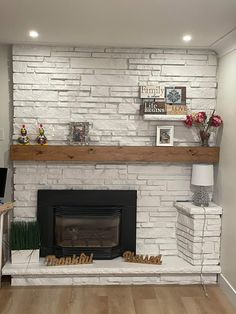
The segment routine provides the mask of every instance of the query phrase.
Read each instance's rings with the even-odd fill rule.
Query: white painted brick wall
[[[191,203],[185,202],[187,203],[177,203],[176,206],[178,210],[176,232],[178,251],[179,256],[194,265],[201,265],[202,263],[205,265],[218,265],[220,261],[220,246],[221,224],[221,216],[222,209],[218,206],[212,203],[205,209],[195,206]],[[196,214],[193,214],[193,209]]]
[[[59,47],[55,47],[23,45],[14,45],[13,50],[14,114],[14,140],[18,138],[20,126],[24,123],[28,127],[33,142],[36,136],[38,123],[43,123],[48,138],[52,144],[65,143],[69,133],[69,122],[74,121],[90,121],[90,138],[91,144],[109,145],[155,145],[156,125],[164,123],[162,122],[146,121],[140,116],[139,111],[141,101],[139,97],[139,85],[159,83],[163,86],[183,85],[187,87],[187,102],[189,109],[210,111],[215,107],[216,91],[216,77],[217,59],[214,52],[206,50],[164,49],[140,49]],[[176,129],[175,136],[175,145],[195,144],[199,139],[195,132],[184,127],[181,122],[175,122]]]
[[[14,286],[59,286],[63,285],[76,286],[99,285],[150,285],[182,284],[200,284],[202,281],[201,276],[197,274],[188,274],[184,275],[180,274],[169,274],[165,275],[161,274],[162,275],[144,276],[103,276],[83,276],[75,277],[63,276],[65,277],[55,275],[50,277],[38,277],[26,276],[22,277],[18,276],[12,276],[11,285]],[[217,274],[204,274],[203,278],[205,284],[216,284],[217,280]]]
[[[14,197],[16,202],[14,212],[15,218],[19,219],[36,217],[37,189],[122,189],[126,190],[133,189],[137,189],[137,252],[141,254],[150,254],[177,255],[176,230],[176,219],[177,215],[176,210],[173,206],[173,201],[181,199],[190,199],[191,195],[190,186],[190,165],[174,165],[158,164],[154,165],[142,164],[131,165],[127,164],[103,165],[71,163],[32,162],[28,163],[22,162],[14,162],[15,171],[14,180],[15,190]],[[171,177],[171,183],[176,183],[176,191],[172,188],[169,193],[168,186]],[[187,182],[185,191],[178,189],[182,182]],[[167,200],[171,199],[171,205]]]
[[[139,97],[139,86],[143,84],[160,84],[164,86],[182,85],[187,87],[187,103],[190,110],[212,110],[215,106],[217,60],[214,52],[206,50],[131,48],[91,48],[32,46],[14,45],[13,50],[14,113],[13,140],[18,138],[21,125],[25,123],[33,144],[36,137],[39,123],[43,123],[49,144],[67,144],[70,122],[85,121],[90,122],[90,143],[98,145],[155,145],[156,126],[164,122],[144,121],[139,112],[141,101]],[[38,189],[136,189],[138,194],[137,233],[137,252],[145,254],[177,255],[176,229],[176,210],[172,203],[177,200],[187,200],[191,199],[190,182],[191,166],[182,164],[117,164],[113,165],[99,164],[61,163],[15,162],[14,184],[16,205],[14,214],[17,219],[26,218],[34,218],[36,214],[36,197]],[[193,129],[186,129],[181,122],[170,123],[175,125],[175,145],[197,145],[198,137]],[[215,240],[214,246],[216,253],[220,250]],[[209,233],[217,232],[209,226]]]

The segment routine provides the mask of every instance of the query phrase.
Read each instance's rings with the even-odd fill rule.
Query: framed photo
[[[70,125],[70,131],[69,140],[70,144],[77,145],[88,145],[89,139],[88,135],[89,131],[89,122],[71,122]]]
[[[186,105],[186,87],[179,87],[175,86],[177,87],[165,87],[165,100],[166,104],[179,105]]]
[[[174,126],[157,126],[156,141],[156,146],[173,146],[174,130]]]

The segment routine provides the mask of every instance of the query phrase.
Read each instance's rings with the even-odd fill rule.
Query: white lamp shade
[[[192,167],[192,176],[191,183],[192,185],[203,186],[212,186],[214,185],[213,166],[212,164],[193,164]]]

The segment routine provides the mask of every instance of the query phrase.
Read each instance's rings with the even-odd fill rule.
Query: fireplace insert
[[[59,257],[77,255],[82,253],[89,254],[93,253],[95,259],[111,259],[122,255],[125,250],[136,251],[136,203],[137,195],[136,191],[131,190],[127,191],[121,190],[38,190],[38,208],[37,213],[41,236],[41,256],[52,255]]]

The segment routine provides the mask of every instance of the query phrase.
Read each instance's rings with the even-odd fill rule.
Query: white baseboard
[[[224,275],[220,274],[219,277],[219,283],[220,287],[227,296],[230,301],[235,308],[236,308],[236,291],[230,283],[225,277]]]

